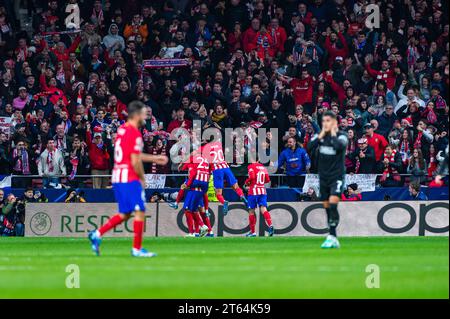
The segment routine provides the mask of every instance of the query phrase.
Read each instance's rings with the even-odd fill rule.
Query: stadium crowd
[[[210,127],[225,128],[278,128],[279,160],[272,164],[289,177],[316,171],[305,146],[314,134],[320,130],[321,116],[326,109],[339,114],[340,128],[348,132],[349,140],[346,162],[347,172],[359,174],[380,173],[379,182],[384,187],[405,185],[403,174],[411,174],[411,180],[424,184],[431,180],[448,145],[449,26],[448,21],[448,2],[440,0],[345,1],[341,0],[228,0],[78,1],[82,20],[80,32],[65,32],[66,4],[77,2],[27,0],[23,2],[32,18],[30,31],[23,31],[17,1],[0,0],[0,118],[5,124],[0,135],[0,175],[41,175],[45,187],[58,187],[62,175],[68,187],[78,187],[84,184],[83,175],[107,176],[112,168],[113,146],[116,130],[127,117],[127,104],[136,98],[148,106],[148,120],[143,131],[145,153],[169,154],[173,142],[168,139],[171,132],[180,127],[192,130],[193,121],[199,121],[203,129]],[[179,67],[145,68],[143,61],[149,59],[186,59],[188,65]],[[380,6],[380,27],[367,28],[366,6],[372,2]],[[170,163],[166,166],[149,165],[145,167],[147,173],[177,173],[177,165]],[[92,180],[94,189],[108,187],[109,177],[97,177]],[[29,187],[32,180],[16,177],[12,187]],[[268,133],[265,145],[275,142]],[[237,175],[242,167],[234,165]],[[249,132],[245,142],[254,136]]]

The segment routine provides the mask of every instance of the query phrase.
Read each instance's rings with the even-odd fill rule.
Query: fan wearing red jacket
[[[258,56],[260,60],[263,60],[267,58],[272,58],[275,56],[277,48],[276,44],[275,44],[273,36],[269,33],[265,27],[262,27],[256,36],[256,49]]]
[[[65,94],[62,90],[57,87],[57,83],[56,79],[57,78],[51,77],[47,85],[46,72],[46,68],[42,67],[42,72],[39,79],[39,83],[43,92],[45,92],[45,94],[49,96],[49,99],[54,105],[57,104],[58,100],[62,100],[65,107],[68,105],[68,101]]]
[[[387,60],[383,60],[381,64],[381,69],[379,70],[375,70],[371,67],[370,63],[366,63],[366,69],[370,76],[377,79],[378,80],[383,80],[386,82],[386,86],[391,90],[394,88],[396,80],[396,76],[395,72],[393,68],[390,68],[389,62]],[[370,59],[365,62],[370,62]]]
[[[271,20],[271,24],[269,29],[269,33],[271,34],[274,44],[275,50],[275,54],[282,53],[284,53],[285,49],[284,45],[287,39],[287,35],[285,30],[283,27],[279,26],[279,21],[276,17]]]
[[[248,177],[244,184],[248,186],[248,198],[249,220],[250,232],[246,237],[256,237],[256,223],[257,219],[255,211],[257,207],[259,207],[268,227],[268,233],[270,237],[274,235],[274,228],[272,224],[271,216],[267,208],[267,192],[264,184],[270,183],[270,178],[267,169],[260,163],[257,160],[248,166]]]
[[[335,60],[337,56],[341,56],[345,59],[348,55],[349,51],[348,45],[344,36],[340,32],[336,34],[337,33],[333,32],[331,34],[326,37],[325,44],[325,48],[328,52],[329,54],[328,58],[329,66],[331,67]],[[338,40],[340,41],[341,45],[340,47],[338,44]]]
[[[71,53],[75,52],[79,45],[81,41],[81,36],[78,35],[73,41],[70,46],[69,48],[66,48],[64,43],[63,42],[59,42],[52,48],[50,48],[50,51],[56,56],[58,61],[68,61],[70,53]],[[41,47],[43,48],[47,48],[48,46],[47,42],[43,38],[40,43]]]
[[[307,104],[311,104],[313,99],[313,91],[315,80],[312,76],[310,76],[307,70],[303,68],[300,79],[296,78],[291,78],[286,76],[282,76],[281,79],[283,81],[289,83],[294,97],[295,105],[301,105],[305,106]]]
[[[378,134],[374,132],[374,128],[371,123],[366,123],[364,126],[365,134],[367,139],[368,145],[374,148],[376,161],[380,161],[382,156],[384,153],[386,148],[389,144],[383,135]]]
[[[251,25],[243,34],[242,40],[244,52],[246,53],[250,53],[251,51],[256,49],[257,37],[257,33],[259,32],[260,28],[260,23],[259,19],[255,18],[251,21]]]

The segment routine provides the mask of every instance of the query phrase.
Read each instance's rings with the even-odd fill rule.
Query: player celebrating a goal
[[[343,189],[345,177],[345,154],[348,141],[346,133],[339,131],[336,113],[328,111],[323,114],[322,121],[322,130],[319,135],[315,135],[309,144],[309,148],[311,152],[318,164],[318,168],[320,187],[320,196],[327,214],[329,230],[329,234],[321,247],[324,248],[339,248],[340,246],[337,236],[336,231],[339,221],[338,205]]]
[[[217,199],[223,206],[223,213],[226,215],[228,212],[228,201],[225,201],[223,194],[224,182],[225,181],[232,187],[242,201],[247,205],[248,203],[243,191],[239,186],[237,180],[233,174],[227,162],[226,162],[221,142],[219,137],[219,140],[208,143],[201,148],[202,154],[203,157],[207,158],[210,163],[213,176],[213,181]]]
[[[118,128],[114,151],[114,168],[112,174],[112,181],[115,197],[118,203],[118,213],[111,217],[108,222],[98,229],[90,232],[88,237],[91,242],[92,250],[98,255],[100,255],[100,246],[102,236],[107,232],[123,222],[125,222],[131,217],[132,212],[136,215],[133,223],[134,235],[132,252],[132,256],[139,257],[153,257],[157,255],[142,248],[142,240],[144,228],[145,216],[145,195],[144,190],[145,184],[143,162],[151,162],[160,165],[166,165],[169,159],[165,156],[159,155],[151,155],[142,153],[143,143],[143,139],[139,128],[145,124],[146,114],[146,109],[144,104],[135,100],[128,105],[128,118],[127,122]]]
[[[265,184],[270,183],[270,178],[267,169],[260,163],[257,160],[248,166],[248,177],[244,184],[249,186],[248,191],[248,198],[249,220],[250,232],[246,237],[257,237],[255,229],[257,219],[255,210],[259,207],[268,227],[268,233],[270,237],[274,235],[274,228],[272,224],[271,216],[267,208],[267,194]]]
[[[187,221],[189,232],[188,238],[194,236],[193,227],[194,223],[199,226],[199,232],[201,237],[208,235],[208,237],[212,235],[212,230],[209,218],[206,213],[205,206],[207,210],[207,202],[205,202],[205,198],[208,188],[208,183],[210,176],[210,166],[208,161],[199,154],[194,154],[189,158],[193,161],[190,163],[188,180],[181,186],[181,191],[187,191],[185,201],[183,206]]]

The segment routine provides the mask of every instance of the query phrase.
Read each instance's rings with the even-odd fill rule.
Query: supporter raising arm
[[[283,82],[287,83],[290,85],[294,97],[295,105],[301,105],[305,106],[305,104],[311,104],[313,97],[313,92],[315,80],[308,72],[306,69],[302,69],[301,78],[297,78],[279,75],[279,79]]]
[[[345,38],[341,32],[335,33],[336,32],[332,32],[328,34],[325,40],[325,48],[328,52],[329,56],[328,57],[328,63],[330,67],[339,55],[343,58],[347,57],[349,50],[347,42]]]
[[[64,42],[58,42],[54,47],[50,48],[50,51],[56,56],[58,61],[64,61],[64,62],[69,60],[70,53],[71,53],[75,52],[79,45],[81,41],[82,40],[80,35],[78,35],[73,41],[69,47],[70,48],[66,48]],[[42,49],[48,47],[48,43],[44,40],[46,39],[41,39],[41,45]]]
[[[373,61],[373,56],[371,55],[367,55],[365,59],[365,65],[366,69],[369,74],[369,75],[378,80],[384,80],[389,90],[391,90],[394,88],[396,80],[396,75],[394,70],[389,65],[389,61],[385,60],[382,61],[380,70],[376,70],[371,67],[371,65]]]

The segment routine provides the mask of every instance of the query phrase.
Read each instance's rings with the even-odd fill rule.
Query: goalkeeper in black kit
[[[335,113],[328,111],[322,115],[322,129],[319,135],[315,135],[310,142],[308,146],[311,155],[317,164],[320,184],[320,197],[326,210],[329,229],[329,234],[321,247],[324,248],[339,248],[340,244],[337,238],[336,229],[339,223],[339,219],[338,204],[344,188],[345,176],[345,154],[348,141],[347,135],[344,131],[339,131],[337,117]]]

